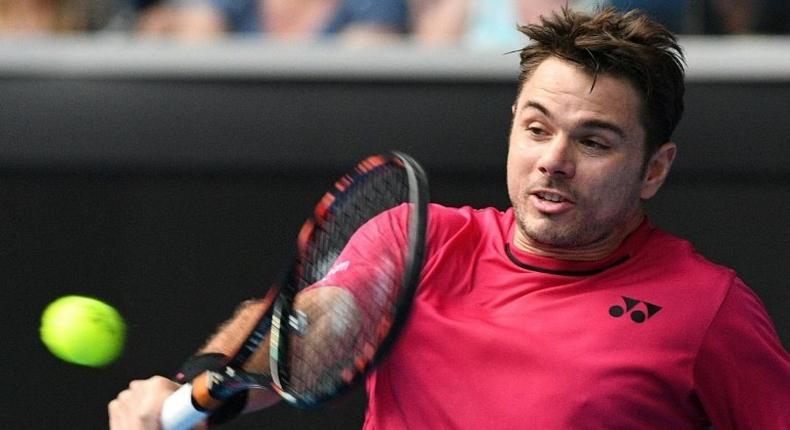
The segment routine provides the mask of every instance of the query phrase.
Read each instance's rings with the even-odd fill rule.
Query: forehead
[[[628,80],[602,73],[595,76],[579,65],[554,57],[549,57],[540,64],[529,76],[523,84],[517,103],[521,107],[528,101],[538,101],[550,108],[555,108],[565,114],[572,113],[602,115],[608,117],[617,118],[621,121],[639,123],[639,117],[642,107],[641,98],[638,91]]]

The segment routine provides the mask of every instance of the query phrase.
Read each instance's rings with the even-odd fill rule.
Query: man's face
[[[657,189],[645,186],[642,173],[645,131],[639,119],[641,105],[637,91],[628,83],[607,75],[599,75],[591,92],[593,77],[573,64],[551,56],[541,64],[524,84],[514,108],[514,118],[509,140],[507,168],[508,192],[516,214],[517,226],[516,245],[528,243],[560,249],[587,249],[609,240],[620,240],[642,220],[640,198],[651,198]]]

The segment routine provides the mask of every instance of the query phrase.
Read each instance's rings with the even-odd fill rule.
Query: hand
[[[166,378],[159,376],[155,376],[145,380],[134,380],[129,384],[129,388],[123,391],[113,400],[108,404],[110,430],[160,430],[160,415],[163,403],[171,393],[178,389],[178,384]],[[199,428],[206,428],[202,424]]]

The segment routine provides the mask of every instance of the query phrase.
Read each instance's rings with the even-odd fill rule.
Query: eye
[[[602,151],[607,150],[610,148],[607,144],[595,139],[587,138],[580,140],[580,144],[586,148],[593,150]]]
[[[531,125],[527,127],[526,128],[527,132],[533,136],[536,137],[543,137],[547,135],[548,134],[546,130],[542,127],[538,125]]]

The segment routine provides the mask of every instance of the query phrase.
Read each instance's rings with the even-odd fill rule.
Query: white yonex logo
[[[325,278],[333,275],[339,272],[347,270],[350,264],[347,260],[339,263],[333,266],[326,275]]]

